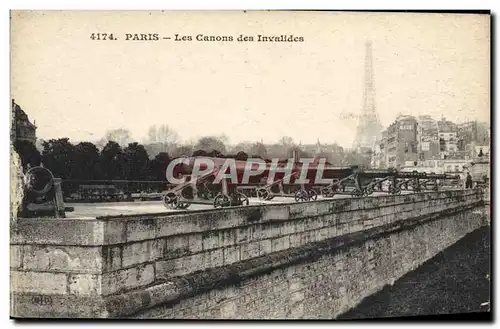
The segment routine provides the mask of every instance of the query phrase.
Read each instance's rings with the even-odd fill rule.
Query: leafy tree
[[[168,153],[164,152],[160,152],[162,153],[157,154],[154,159],[150,162],[150,177],[155,180],[166,180],[166,171],[167,167],[171,160]]]
[[[236,160],[245,161],[248,159],[248,154],[242,151],[241,151],[237,153],[235,158]]]
[[[41,162],[41,155],[35,146],[31,142],[24,140],[17,140],[14,144],[14,149],[18,154],[20,158],[23,169],[26,170],[29,164],[30,167],[39,166]]]
[[[48,141],[43,142],[42,161],[45,167],[52,171],[55,177],[58,177],[64,179],[69,179],[74,178],[73,174],[75,154],[75,147],[69,142],[69,138],[62,138],[60,139],[51,139]]]
[[[73,167],[73,177],[77,179],[86,180],[93,180],[102,178],[102,174],[100,166],[100,156],[99,151],[96,146],[92,143],[88,142],[81,142],[74,147],[75,154],[74,158]]]
[[[123,151],[121,147],[117,142],[109,141],[104,147],[101,152],[100,156],[101,168],[104,179],[120,179],[124,178],[122,173],[124,166],[124,156]]]
[[[223,154],[217,150],[212,150],[212,151],[207,153],[207,156],[211,157],[215,157],[220,158],[224,157],[224,154]]]
[[[200,138],[198,142],[194,147],[194,149],[198,150],[202,150],[206,152],[210,152],[214,150],[215,150],[221,153],[225,153],[226,151],[226,147],[223,140],[217,137],[210,136],[208,137],[204,137]]]
[[[192,156],[196,157],[197,156],[207,156],[208,153],[206,151],[202,150],[197,150],[193,152]]]
[[[267,158],[267,149],[265,145],[262,143],[258,142],[254,144],[253,144],[249,151],[249,152],[252,156],[256,156],[261,158],[263,159]]]
[[[131,180],[138,180],[147,179],[149,166],[149,158],[146,150],[143,145],[134,142],[129,144],[123,151],[124,155],[124,167],[123,171],[124,179]]]
[[[251,143],[244,142],[236,144],[232,150],[234,152],[238,152],[242,151],[248,153],[249,153],[252,147],[252,145]]]

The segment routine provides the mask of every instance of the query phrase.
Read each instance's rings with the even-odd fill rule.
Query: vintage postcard
[[[11,119],[10,314],[12,318],[225,319],[367,319],[432,315],[490,320],[490,86],[490,13],[486,11],[445,13],[413,12],[256,11],[39,11],[11,10]]]

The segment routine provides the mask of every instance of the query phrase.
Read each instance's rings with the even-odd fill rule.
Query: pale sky
[[[306,12],[99,12],[18,12],[11,13],[11,95],[38,126],[37,137],[45,139],[67,137],[74,141],[95,141],[104,136],[108,129],[128,128],[136,140],[143,141],[151,124],[169,124],[185,141],[203,136],[226,134],[232,144],[244,141],[276,142],[285,135],[303,143],[335,142],[350,148],[355,136],[356,119],[344,119],[347,114],[359,114],[362,108],[365,40],[372,40],[377,112],[384,127],[392,123],[398,113],[416,115],[425,114],[458,122],[475,119],[490,122],[490,19],[488,15]],[[195,36],[199,34],[227,36],[288,35],[301,36],[305,41],[292,43],[230,42],[125,41],[125,33],[158,33],[161,37],[172,37],[176,34]],[[97,32],[114,34],[119,40],[95,41],[89,35]]]

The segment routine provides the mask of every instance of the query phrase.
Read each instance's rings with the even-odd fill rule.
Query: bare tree
[[[294,143],[293,138],[292,138],[288,136],[284,136],[280,139],[279,143],[285,147],[288,148],[294,145]]]
[[[101,140],[100,142],[104,142],[104,146],[108,141],[113,141],[117,143],[121,146],[124,147],[126,146],[133,141],[130,131],[126,129],[122,128],[118,128],[118,129],[111,130],[107,132],[104,138],[104,141]]]
[[[156,125],[151,126],[148,131],[148,143],[158,143],[173,144],[177,143],[179,137],[177,133],[166,124],[162,124],[157,127]]]

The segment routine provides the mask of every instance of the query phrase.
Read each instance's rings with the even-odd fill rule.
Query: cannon
[[[162,200],[165,207],[171,209],[186,209],[192,204],[210,204],[217,208],[245,205],[249,205],[249,199],[245,194],[238,190],[236,184],[230,184],[226,178],[223,178],[219,184],[213,184],[218,172],[214,172],[195,178],[189,175],[184,176],[184,182],[171,189],[163,194]]]
[[[317,198],[317,192],[309,185],[304,184],[300,184],[300,188],[295,190],[291,193],[286,193],[284,186],[284,181],[287,179],[296,180],[299,176],[299,172],[292,172],[292,173],[265,185],[266,186],[256,187],[256,194],[260,201],[268,201],[272,200],[275,196],[284,197],[293,197],[297,202],[302,201],[315,201]]]
[[[47,217],[64,218],[66,212],[73,211],[73,207],[65,207],[64,204],[60,178],[55,178],[50,170],[40,166],[28,169],[23,176],[23,188],[24,192],[23,199],[20,206],[19,212],[19,217]]]

